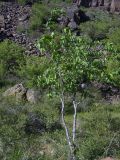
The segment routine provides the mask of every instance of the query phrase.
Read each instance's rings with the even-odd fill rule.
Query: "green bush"
[[[108,30],[109,32],[110,24],[108,22],[102,21],[89,21],[91,22],[87,22],[80,25],[80,28],[82,33],[87,35],[93,40],[98,40],[105,39],[107,36]]]
[[[83,118],[81,118],[82,120],[81,128],[82,130],[81,136],[78,143],[78,157],[83,160],[99,159],[100,157],[104,157],[111,156],[116,157],[120,155],[119,149],[120,141],[120,129],[119,122],[120,118],[116,117],[115,119],[114,115],[115,113],[115,109],[111,112],[104,106],[98,105],[100,106],[94,107],[93,108],[89,113],[81,114]],[[110,107],[114,107],[116,106],[112,106]],[[117,107],[120,108],[120,106]]]
[[[41,26],[46,23],[46,20],[49,14],[49,9],[47,5],[39,3],[35,3],[32,7],[32,14],[30,20],[30,30],[32,31],[33,29],[33,31],[37,29],[40,29]]]
[[[108,36],[108,41],[113,43],[116,49],[120,51],[120,44],[119,46],[120,42],[120,28],[115,28],[111,30]]]
[[[37,85],[37,79],[40,73],[43,72],[44,69],[47,68],[48,64],[49,66],[49,61],[46,57],[30,56],[26,56],[25,59],[25,65],[21,65],[20,69],[18,73],[19,73],[20,77],[24,79],[27,86],[30,87],[36,87]]]
[[[57,22],[57,18],[61,16],[61,15],[65,15],[65,13],[63,9],[57,8],[53,8],[50,13],[50,15],[47,21],[46,25],[47,29],[49,29],[51,31],[59,31],[60,29],[60,27],[58,23],[55,22]]]
[[[24,62],[24,53],[23,55],[24,50],[21,47],[14,43],[8,40],[6,40],[0,43],[0,80],[4,79],[6,76],[7,75],[11,73],[13,74],[17,74],[17,70]]]
[[[119,53],[115,53],[117,54],[114,54],[108,58],[106,66],[106,70],[107,78],[106,77],[107,83],[110,83],[116,86],[120,86],[120,54]]]

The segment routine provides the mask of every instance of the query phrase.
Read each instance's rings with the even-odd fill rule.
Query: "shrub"
[[[111,31],[108,36],[109,42],[112,42],[114,45],[116,49],[120,51],[120,44],[119,46],[120,42],[120,29],[119,28],[115,28],[112,30]]]
[[[31,57],[26,56],[25,59],[25,65],[21,65],[20,69],[18,73],[19,73],[20,77],[24,79],[27,86],[30,87],[36,87],[37,85],[37,78],[42,71],[49,65],[49,61],[46,57],[30,56]]]
[[[56,30],[60,30],[60,26],[58,25],[57,20],[61,15],[65,15],[65,13],[63,9],[57,8],[53,8],[50,13],[50,16],[47,21],[46,25],[47,29],[51,30],[51,31],[53,30],[58,31]]]
[[[49,13],[49,9],[47,5],[39,3],[35,3],[32,7],[32,14],[30,20],[30,30],[34,30],[33,31],[40,28],[46,21],[47,18]]]
[[[87,35],[93,40],[98,40],[105,39],[107,36],[108,30],[109,32],[110,24],[108,22],[102,21],[92,21],[84,23],[80,26],[80,28],[82,32],[83,33]]]
[[[115,110],[112,111],[114,112],[109,112],[109,110],[104,106],[98,105],[96,109],[95,105],[92,110],[88,113],[84,114],[82,121],[84,121],[84,123],[82,123],[82,130],[81,139],[78,143],[79,149],[78,154],[81,159],[81,156],[83,160],[85,159],[89,160],[94,159],[98,159],[101,157],[106,156],[111,156],[116,157],[114,156],[119,156],[119,151],[120,141],[119,136],[120,138],[120,131],[119,122],[120,118],[116,118],[113,116]],[[119,105],[118,107],[120,107]],[[115,129],[114,127],[115,125]]]
[[[107,71],[108,83],[111,83],[116,86],[120,86],[120,55],[118,54],[119,55],[114,55],[108,60],[107,65]]]
[[[23,53],[24,51],[21,47],[14,43],[8,40],[6,40],[0,43],[0,78],[1,80],[5,78],[5,76],[9,74],[9,73],[16,74],[17,74],[17,70],[24,62],[24,57]]]

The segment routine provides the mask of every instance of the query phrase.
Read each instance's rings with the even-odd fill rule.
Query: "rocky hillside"
[[[28,28],[28,22],[30,15],[31,11],[31,7],[28,5],[22,6],[16,3],[12,2],[6,2],[4,3],[0,2],[1,6],[0,11],[0,41],[1,41],[7,38],[21,45],[25,48],[26,48],[26,54],[39,54],[39,52],[35,46],[34,43],[35,43],[35,39],[31,39],[29,36],[24,33],[20,32],[17,32],[18,28],[22,26],[26,29]]]

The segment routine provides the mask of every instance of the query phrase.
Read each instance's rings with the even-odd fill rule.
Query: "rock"
[[[46,124],[45,124],[43,116],[40,116],[34,113],[29,113],[27,121],[25,125],[25,132],[28,134],[34,133],[33,134],[37,133],[41,133],[45,131],[46,129]]]
[[[0,156],[3,155],[4,151],[3,150],[3,143],[1,137],[0,140]]]
[[[40,92],[38,91],[33,90],[35,89],[28,89],[27,93],[26,94],[27,101],[31,103],[37,103],[40,98]]]
[[[110,8],[110,11],[113,12],[117,11],[120,12],[120,1],[118,0],[112,0]]]
[[[69,22],[68,27],[70,27],[71,30],[73,30],[77,29],[77,25],[75,21],[73,19]]]
[[[103,0],[105,1],[101,0],[81,0],[81,5],[87,7],[98,7],[102,6],[108,10],[112,11],[110,12],[116,12],[114,11],[120,12],[120,0]]]
[[[26,33],[27,28],[28,30],[29,24],[28,19],[29,19],[31,11],[31,5],[20,5],[13,0],[13,1],[8,0],[8,1],[5,2],[0,9],[0,41],[2,41],[7,38],[8,39],[15,42],[15,43],[19,44],[24,48],[30,52],[30,54],[34,54],[40,55],[40,52],[35,45],[36,41],[37,38],[32,38],[26,34]],[[33,0],[28,0],[25,2],[31,3],[36,2]],[[32,47],[28,48],[30,42],[31,44],[32,42]],[[25,35],[24,36],[21,34],[22,32],[25,33]],[[33,48],[33,46],[34,46],[36,47]],[[16,3],[13,3],[14,2]]]
[[[20,21],[26,21],[29,17],[29,15],[24,15],[20,17],[19,20]]]
[[[100,160],[116,160],[118,159],[110,158],[112,157],[108,157]]]
[[[24,85],[20,84],[18,84],[6,90],[3,94],[4,97],[14,96],[18,99],[25,99],[26,95],[26,93],[27,89],[22,86]]]
[[[0,30],[5,27],[5,23],[4,16],[2,15],[0,15]]]

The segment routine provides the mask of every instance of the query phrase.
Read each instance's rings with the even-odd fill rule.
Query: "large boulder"
[[[25,99],[26,98],[26,94],[27,90],[20,82],[20,84],[16,84],[16,85],[6,90],[3,94],[4,97],[7,97],[14,96],[18,99]]]
[[[40,91],[33,89],[28,89],[23,86],[23,84],[19,83],[21,84],[16,84],[16,85],[6,90],[3,94],[4,97],[11,97],[11,96],[16,98],[16,100],[25,100],[33,104],[37,103],[40,99],[41,96]]]

